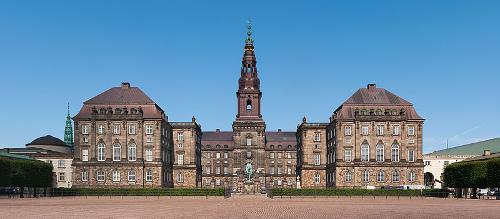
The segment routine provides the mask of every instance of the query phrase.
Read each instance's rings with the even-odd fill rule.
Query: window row
[[[276,159],[274,158],[281,159],[283,158],[283,153],[279,152],[270,152],[269,154],[269,158],[272,159]],[[286,152],[288,153],[284,153],[286,154],[286,158],[290,159],[294,158],[293,153],[289,152]]]
[[[104,170],[100,170],[96,171],[96,181],[99,182],[104,182],[106,177],[105,178],[106,174]],[[127,173],[127,180],[130,182],[135,182],[136,180],[136,171],[134,170],[129,170]],[[112,181],[115,182],[120,182],[121,180],[121,174],[118,170],[114,170],[112,173]],[[153,174],[151,169],[148,169],[145,173],[145,180],[149,182],[153,181]],[[81,174],[81,181],[86,182],[89,180],[89,172],[87,171],[82,171]]]
[[[361,161],[364,162],[369,162],[370,160],[370,146],[367,144],[362,144],[361,147]],[[400,148],[398,144],[393,144],[391,147],[391,162],[399,162],[400,160]],[[385,160],[385,149],[383,144],[377,144],[376,149],[376,162],[384,162]],[[353,158],[352,149],[345,149],[344,152],[344,162],[352,162]],[[408,150],[407,158],[407,162],[415,162],[415,151],[413,150]]]
[[[113,145],[112,150],[112,160],[115,161],[121,161],[122,157],[121,150],[122,152],[122,146],[118,143],[117,143]],[[133,143],[128,146],[127,151],[127,155],[128,161],[136,161],[137,157],[137,147],[135,143]],[[97,161],[105,161],[106,159],[106,145],[103,143],[99,143],[97,146]],[[145,157],[144,157],[146,161],[153,161],[153,149],[149,148],[145,149]],[[82,161],[89,161],[89,149],[83,147],[81,155],[82,157]]]
[[[379,182],[386,182],[386,180],[385,171],[379,170],[376,174],[376,181]],[[399,182],[400,180],[400,172],[396,170],[393,170],[391,174],[391,181],[394,182]],[[352,182],[353,180],[353,172],[347,170],[344,174],[344,181],[347,182]],[[362,182],[369,182],[370,180],[370,173],[367,169],[362,172],[361,179],[362,177]],[[416,173],[412,170],[408,175],[408,182],[415,182],[416,180]]]
[[[385,125],[376,125],[376,135],[380,136],[384,135]],[[396,136],[400,135],[400,131],[401,129],[399,125],[393,125],[392,128],[392,135]],[[369,130],[370,130],[368,125],[362,125],[361,128],[361,135],[368,135],[370,134]],[[351,136],[352,134],[352,126],[344,126],[344,132],[345,136]],[[410,136],[414,136],[415,134],[415,126],[408,126],[407,129],[407,135]]]
[[[121,129],[122,125],[118,124],[113,124],[112,127],[112,133],[118,135],[121,133]],[[128,134],[136,134],[137,126],[136,124],[128,124]],[[104,124],[100,124],[98,125],[97,126],[97,133],[100,134],[105,134],[106,129]],[[153,125],[145,125],[145,133],[148,135],[153,135]],[[82,125],[81,128],[81,133],[84,134],[89,134],[90,129],[90,125]]]

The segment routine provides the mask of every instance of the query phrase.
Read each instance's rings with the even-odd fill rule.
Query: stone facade
[[[298,148],[298,170],[301,182],[301,188],[326,188],[326,172],[327,158],[326,135],[326,123],[307,123],[306,118],[303,118],[303,123],[299,125],[297,130]]]
[[[73,186],[78,187],[149,187],[172,186],[172,161],[173,154],[172,129],[162,109],[158,106],[138,88],[132,87],[127,83],[123,83],[121,87],[115,87],[85,102],[79,113],[74,117],[75,125],[75,142],[73,168]]]
[[[422,151],[422,138],[423,120],[416,112],[412,104],[385,90],[370,84],[367,88],[361,89],[357,92],[335,111],[327,128],[329,152],[329,163],[327,169],[328,186],[337,187],[372,188],[389,187],[420,188],[424,186]]]
[[[171,123],[173,131],[174,151],[174,163],[173,165],[174,187],[187,188],[195,188],[201,186],[201,128],[196,122],[195,118],[193,117],[191,122],[173,122]]]

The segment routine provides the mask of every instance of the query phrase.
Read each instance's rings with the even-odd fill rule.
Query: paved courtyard
[[[302,198],[282,199],[278,198],[272,199],[260,196],[239,196],[226,199],[219,197],[169,197],[99,197],[79,197],[24,199],[0,199],[0,218],[196,218],[200,219],[209,218],[357,218],[500,218],[500,201],[490,200],[456,200],[430,199],[388,198],[383,197],[371,198],[352,198],[347,197],[337,198]]]

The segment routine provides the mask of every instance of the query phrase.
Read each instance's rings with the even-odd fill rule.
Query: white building
[[[486,150],[492,153],[496,153],[500,152],[500,138],[495,138],[489,140],[468,144],[447,149],[437,151],[424,155],[423,159],[424,161],[424,180],[426,187],[442,188],[442,182],[443,180],[442,175],[446,166],[453,163],[462,161],[465,159],[479,156],[483,155]]]

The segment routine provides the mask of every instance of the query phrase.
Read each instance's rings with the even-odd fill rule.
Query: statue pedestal
[[[253,182],[251,181],[245,181],[244,186],[244,193],[247,194],[254,194],[255,192],[255,186]]]

